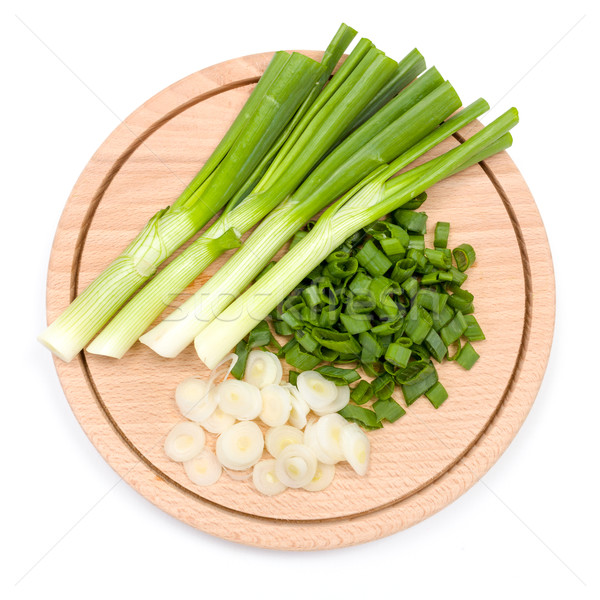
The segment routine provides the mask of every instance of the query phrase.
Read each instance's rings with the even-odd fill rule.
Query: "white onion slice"
[[[313,409],[315,413],[319,416],[323,416],[329,414],[336,413],[343,409],[349,402],[350,398],[350,388],[346,385],[341,386],[337,386],[337,396],[335,400],[324,408],[322,409]]]
[[[335,473],[335,466],[330,464],[326,464],[318,462],[315,474],[312,480],[302,488],[308,491],[321,491],[330,485],[333,480]]]
[[[242,471],[237,471],[228,469],[224,469],[225,473],[233,480],[238,481],[244,481],[250,478],[253,472],[251,467],[249,469]]]
[[[287,425],[283,425],[281,426],[272,428],[267,431],[265,437],[265,442],[267,450],[272,456],[276,458],[284,448],[292,444],[302,444],[304,440],[304,434],[300,429]]]
[[[277,477],[275,470],[276,459],[267,459],[259,462],[254,466],[252,476],[254,485],[258,491],[267,496],[274,496],[284,491],[286,487]]]
[[[214,411],[217,406],[218,400],[214,390],[209,381],[191,377],[180,382],[176,389],[175,395],[176,403],[182,415],[187,418],[196,422],[200,422],[208,418]]]
[[[182,422],[174,426],[165,439],[164,449],[167,456],[173,460],[179,462],[184,462],[190,460],[200,453],[203,449],[205,444],[205,435],[204,431],[199,425],[189,422]]]
[[[294,427],[303,430],[307,423],[307,416],[310,410],[310,408],[296,387],[288,383],[281,386],[289,391],[291,398],[291,409],[289,419],[289,423]]]
[[[350,423],[341,431],[341,447],[345,458],[350,464],[357,474],[364,476],[368,469],[370,457],[370,444],[367,434],[355,423]]]
[[[319,462],[327,464],[334,464],[338,461],[328,455],[320,445],[317,438],[316,421],[310,421],[307,425],[304,431],[304,444],[313,450]]]
[[[277,427],[286,423],[290,415],[291,409],[291,396],[288,390],[281,386],[275,384],[271,384],[262,388],[260,392],[262,399],[262,409],[259,416],[262,421],[270,427]]]
[[[230,353],[223,358],[215,367],[211,372],[209,379],[209,383],[214,383],[221,373],[224,373],[221,382],[226,380],[237,362],[239,358],[237,354],[233,353]],[[220,369],[229,362],[225,369]]]
[[[257,350],[252,350],[248,355],[244,377],[244,381],[253,385],[261,389],[267,385],[278,384],[281,382],[283,372],[281,363],[278,357],[274,354],[270,352]]]
[[[314,453],[308,446],[301,444],[292,444],[283,449],[276,459],[275,470],[276,476],[284,485],[294,488],[299,488],[311,482],[316,472],[317,466],[317,459]]]
[[[216,482],[220,478],[222,471],[221,465],[212,451],[205,447],[197,456],[183,463],[185,471],[191,481],[195,484],[201,486],[211,485]]]
[[[337,386],[332,382],[323,377],[321,374],[315,371],[304,371],[298,375],[297,382],[297,386],[300,393],[311,409],[316,410],[320,410],[331,404],[337,397]]]
[[[205,430],[214,434],[221,434],[235,423],[235,417],[224,412],[217,406],[214,412],[205,420],[200,423]]]
[[[224,412],[231,415],[239,420],[251,420],[257,417],[260,413],[262,409],[262,398],[258,388],[246,382],[232,379],[223,382],[217,386],[218,401],[219,407]]]
[[[319,444],[327,456],[331,457],[336,462],[344,460],[345,456],[341,447],[341,438],[342,430],[348,425],[348,421],[336,413],[321,416],[316,425],[316,435]]]
[[[262,432],[256,423],[252,421],[242,421],[233,425],[220,435],[217,440],[216,449],[217,458],[225,468],[240,471],[246,470],[254,465],[261,458],[264,447],[264,440]]]

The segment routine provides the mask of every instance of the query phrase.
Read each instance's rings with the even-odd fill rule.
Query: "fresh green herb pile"
[[[400,387],[407,407],[424,394],[437,409],[449,396],[438,377],[435,364],[451,359],[468,371],[480,357],[471,343],[486,339],[474,315],[474,296],[462,287],[467,279],[467,270],[475,260],[475,252],[469,244],[462,244],[451,250],[448,246],[450,223],[438,222],[435,226],[433,248],[425,248],[427,213],[415,211],[427,197],[424,193],[383,220],[376,221],[353,235],[305,278],[297,288],[271,313],[272,325],[276,333],[290,339],[277,353],[293,367],[301,371],[313,369],[340,385],[355,384],[351,392],[351,402],[340,414],[368,429],[381,428],[383,420],[393,422],[406,413],[392,397],[396,385]],[[236,349],[241,358],[237,366],[238,376],[243,375],[245,354],[252,348],[274,343],[267,323],[263,321]],[[361,378],[357,370],[359,366],[373,380],[369,382]],[[308,233],[303,229],[291,241],[292,246]],[[371,409],[362,406],[374,398]],[[289,376],[292,383],[297,374],[292,371]],[[352,363],[353,368],[337,366]]]

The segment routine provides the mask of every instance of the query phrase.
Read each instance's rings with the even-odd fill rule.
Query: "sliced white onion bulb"
[[[262,409],[259,416],[262,421],[270,427],[277,427],[287,423],[291,410],[291,396],[288,390],[281,386],[274,384],[269,384],[261,389],[260,393],[262,398]]]
[[[276,459],[284,448],[292,444],[302,444],[304,440],[304,434],[300,429],[287,425],[284,425],[272,428],[267,431],[265,437],[265,442],[267,450]]]
[[[370,444],[367,434],[355,423],[350,423],[341,431],[341,447],[345,458],[358,475],[364,476],[368,469],[370,457]]]
[[[253,385],[261,389],[268,385],[280,383],[282,378],[282,366],[278,357],[274,354],[270,352],[257,350],[252,350],[248,355],[244,377],[244,381]]]
[[[307,416],[310,410],[310,408],[296,387],[288,383],[281,386],[289,391],[291,398],[291,409],[289,419],[289,423],[294,427],[303,430],[307,423]]]
[[[205,444],[205,434],[203,429],[197,424],[190,422],[182,422],[174,426],[165,439],[164,449],[167,456],[173,460],[179,462],[184,462],[190,460],[200,453],[203,449]]]
[[[332,382],[323,377],[321,374],[315,371],[304,371],[298,375],[297,382],[297,386],[300,393],[311,409],[316,410],[322,410],[333,402],[337,397],[337,386]]]
[[[244,481],[250,478],[253,472],[252,468],[242,471],[237,471],[228,469],[224,469],[225,473],[233,480],[238,481]]]
[[[346,385],[341,386],[337,386],[337,396],[335,400],[324,408],[322,409],[313,409],[315,413],[319,416],[323,416],[329,414],[336,413],[341,410],[349,403],[350,397],[350,388]]]
[[[316,472],[317,466],[317,459],[314,452],[307,446],[302,444],[292,444],[283,449],[276,459],[275,469],[275,473],[280,482],[289,487],[296,488],[303,487],[311,482]]]
[[[304,431],[304,444],[313,450],[319,462],[327,464],[334,464],[338,461],[328,455],[320,445],[317,438],[316,421],[310,421],[307,425]]]
[[[341,438],[342,430],[348,425],[348,421],[337,413],[333,413],[320,417],[315,426],[318,443],[325,453],[328,456],[336,462],[344,460],[345,456],[341,447]]]
[[[321,491],[330,485],[333,480],[335,473],[335,466],[318,462],[315,474],[310,482],[302,488],[308,491]]]
[[[254,466],[252,476],[254,485],[258,491],[267,496],[274,496],[284,491],[286,487],[277,477],[275,471],[276,459],[267,459],[259,462]]]
[[[207,431],[214,434],[221,434],[235,423],[235,417],[224,412],[217,406],[214,412],[205,420],[200,423],[203,428]]]
[[[220,478],[222,471],[221,465],[212,451],[205,447],[197,456],[183,463],[184,469],[190,480],[197,485],[202,486],[206,486],[211,485],[216,482]]]
[[[246,382],[232,379],[223,382],[217,386],[218,402],[219,407],[224,412],[231,415],[239,420],[251,420],[257,417],[261,413],[263,403],[260,391],[257,387]]]
[[[217,458],[225,468],[239,471],[243,471],[251,467],[258,462],[262,455],[264,447],[264,440],[263,435],[258,425],[252,421],[242,421],[233,425],[220,435],[217,440],[216,449]]]
[[[217,406],[218,400],[215,392],[215,388],[206,380],[191,377],[180,382],[176,389],[175,395],[176,403],[182,415],[187,418],[196,422],[200,422],[208,418],[214,411]]]

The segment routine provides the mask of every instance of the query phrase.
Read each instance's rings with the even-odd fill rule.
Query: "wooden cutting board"
[[[271,499],[255,492],[250,482],[234,480],[225,474],[216,485],[206,488],[195,487],[187,478],[181,466],[167,459],[163,451],[164,436],[180,418],[174,402],[174,388],[184,377],[207,374],[191,347],[175,360],[163,359],[138,343],[121,361],[82,353],[68,365],[56,359],[56,367],[67,398],[88,437],[118,474],[150,501],[173,516],[207,533],[238,542],[269,548],[305,550],[340,547],[370,541],[407,528],[443,508],[471,487],[495,462],[514,437],[534,401],[546,367],[553,333],[555,294],[551,255],[539,212],[523,178],[506,152],[434,186],[423,209],[428,213],[430,230],[437,220],[451,221],[451,246],[467,241],[476,248],[478,258],[465,287],[476,295],[476,314],[488,338],[476,346],[482,357],[469,373],[452,363],[443,364],[438,372],[451,397],[436,411],[426,399],[418,400],[399,421],[371,434],[372,459],[368,477],[357,477],[346,464],[339,465],[333,485],[318,494],[293,489]],[[47,313],[50,322],[109,264],[159,208],[170,205],[206,160],[242,106],[273,53],[264,53],[231,60],[197,72],[165,89],[140,107],[108,137],[86,166],[67,201],[55,238],[48,272]],[[184,295],[194,292],[226,260],[227,255],[210,267]],[[477,124],[443,144],[439,151],[449,149],[481,126]],[[305,52],[320,59],[320,52]]]

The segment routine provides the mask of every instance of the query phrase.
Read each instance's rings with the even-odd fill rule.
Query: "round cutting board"
[[[320,493],[289,489],[279,496],[265,497],[256,492],[249,480],[236,480],[224,473],[218,483],[204,489],[189,482],[181,465],[170,461],[163,453],[164,436],[180,418],[174,402],[174,388],[184,377],[207,375],[191,346],[175,360],[161,358],[139,343],[120,361],[83,352],[70,363],[54,361],[67,398],[90,440],[120,476],[159,508],[203,531],[241,543],[279,549],[324,549],[366,542],[407,528],[446,506],[473,485],[500,456],[521,426],[536,396],[546,366],[552,339],[555,300],[552,261],[543,225],[528,187],[506,152],[432,187],[423,208],[428,214],[430,231],[437,220],[451,221],[451,246],[467,242],[475,247],[479,256],[465,286],[476,295],[476,314],[488,339],[475,345],[482,357],[469,373],[452,363],[443,363],[438,372],[451,397],[436,411],[424,397],[415,403],[399,421],[369,434],[373,451],[368,476],[358,478],[347,464],[339,464],[333,484]],[[49,323],[107,266],[159,208],[170,205],[200,168],[236,116],[273,54],[265,53],[231,60],[197,72],[165,89],[134,112],[106,140],[88,163],[68,200],[55,237],[48,274],[47,309]],[[227,258],[227,254],[210,267],[172,306],[177,305],[211,276]],[[476,123],[436,149],[437,154],[459,143],[481,126]],[[320,59],[320,52],[306,53]]]

